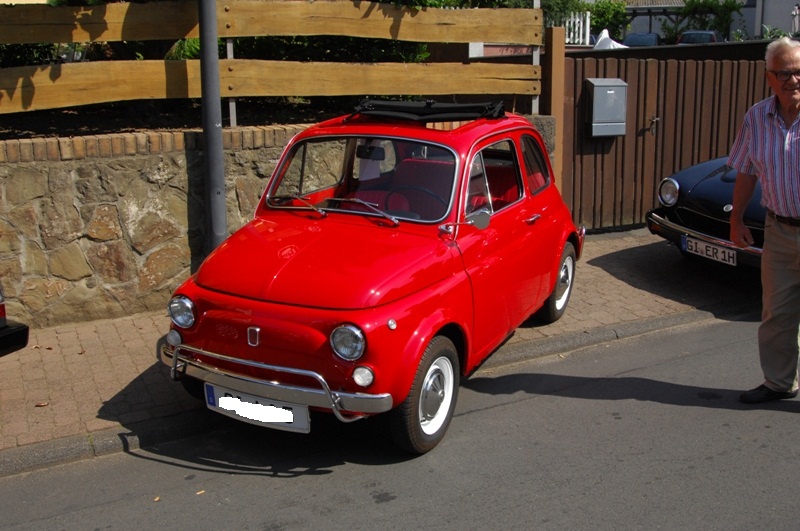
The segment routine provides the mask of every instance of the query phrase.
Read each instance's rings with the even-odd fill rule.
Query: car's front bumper
[[[311,371],[271,365],[254,361],[239,359],[182,345],[171,347],[166,345],[161,348],[161,360],[171,368],[171,377],[175,380],[180,380],[184,375],[222,387],[264,399],[328,410],[335,414],[338,419],[345,422],[359,419],[366,415],[386,412],[392,408],[393,400],[390,394],[349,393],[332,390],[322,375]],[[198,361],[197,356],[230,364],[283,374],[306,377],[316,381],[319,387],[307,387],[283,384],[279,382],[257,378],[218,367],[206,362]]]
[[[29,328],[27,325],[9,320],[6,320],[7,326],[0,329],[0,357],[11,353],[21,349],[27,346],[29,337]]]
[[[736,246],[729,240],[715,237],[670,221],[662,211],[662,209],[655,209],[646,214],[646,226],[652,234],[657,235],[673,243],[684,252],[683,245],[684,237],[688,237],[731,250],[737,253],[737,263],[760,268],[762,249],[758,247],[741,248]]]

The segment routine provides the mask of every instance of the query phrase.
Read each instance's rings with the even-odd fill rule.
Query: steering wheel
[[[447,201],[434,192],[429,189],[423,187],[417,186],[410,186],[401,186],[393,189],[386,194],[384,201],[384,207],[388,209],[389,202],[389,198],[394,194],[402,191],[403,190],[413,190],[424,193],[434,198],[438,202],[445,207],[449,206],[448,205]]]

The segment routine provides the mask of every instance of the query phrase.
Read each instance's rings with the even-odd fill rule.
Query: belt
[[[800,218],[796,218],[780,216],[771,211],[768,211],[768,215],[772,217],[780,223],[794,227],[800,227]]]

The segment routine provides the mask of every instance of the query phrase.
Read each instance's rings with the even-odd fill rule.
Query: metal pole
[[[206,176],[205,181],[206,213],[208,230],[207,251],[211,251],[221,244],[227,236],[226,201],[222,131],[222,121],[219,68],[216,4],[214,0],[199,0],[200,55],[203,129]]]

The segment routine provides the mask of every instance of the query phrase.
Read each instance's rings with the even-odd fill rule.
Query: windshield
[[[449,210],[454,188],[456,161],[454,153],[442,146],[405,139],[377,137],[327,137],[300,142],[292,147],[279,170],[267,196],[267,205],[272,208],[312,208],[323,214],[332,211],[387,217],[395,222],[400,219],[434,222],[443,219]]]

